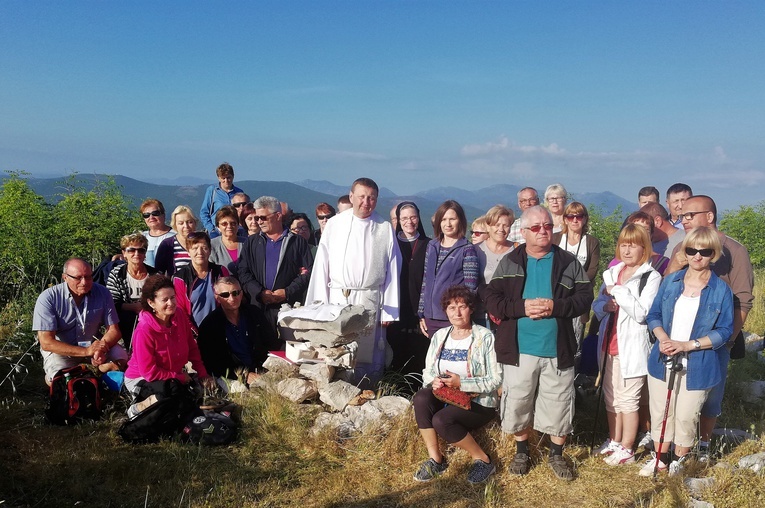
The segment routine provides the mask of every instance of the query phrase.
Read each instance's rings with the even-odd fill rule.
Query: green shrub
[[[737,210],[725,212],[718,226],[721,231],[743,244],[748,250],[753,267],[765,267],[765,200],[756,205],[742,205]]]

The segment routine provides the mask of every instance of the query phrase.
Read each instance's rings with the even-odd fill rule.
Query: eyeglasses
[[[277,213],[278,212],[273,212],[267,215],[254,215],[256,221],[260,222],[264,222],[268,220],[270,216],[271,216]]]
[[[539,198],[537,197],[533,197],[535,198],[524,199],[520,199],[519,202],[520,205],[531,204],[538,204],[539,202]]]
[[[556,202],[565,200],[565,197],[561,197],[551,196],[547,198],[546,197],[547,201]]]
[[[221,222],[218,224],[219,228],[226,228],[230,227],[233,228],[237,228],[239,224],[236,222],[231,222],[227,221],[225,222]]]
[[[236,203],[232,203],[232,206],[236,208],[239,208],[245,206],[249,204],[248,202],[240,202]]]
[[[407,218],[402,218],[398,220],[402,223],[417,222],[418,222],[420,218],[416,217],[405,217]]]
[[[131,253],[146,254],[147,250],[147,249],[142,247],[138,248],[134,247],[128,247],[124,249],[126,253]]]
[[[93,274],[80,276],[75,276],[65,273],[64,274],[64,275],[80,283],[84,281],[92,281],[93,279]]]
[[[148,212],[144,212],[141,214],[144,219],[148,219],[150,217],[158,217],[164,214],[163,213],[163,212],[159,210],[153,210],[155,211]]]
[[[576,220],[581,221],[585,218],[585,214],[566,214],[568,215],[564,215],[565,219],[570,220]]]
[[[693,212],[687,212],[680,215],[681,218],[685,220],[689,221],[693,220],[694,216],[698,214],[704,213],[708,213],[711,211],[697,211]]]
[[[335,215],[318,215],[316,216],[318,220],[327,220]]]
[[[534,233],[538,233],[543,229],[547,231],[552,231],[554,226],[552,225],[554,224],[547,223],[540,225],[536,225],[525,228],[533,232]]]
[[[306,231],[310,231],[310,229],[309,227],[304,225],[305,226],[300,226],[294,227],[290,229],[291,232],[296,233]]]
[[[686,247],[685,250],[686,255],[690,256],[694,256],[699,253],[703,257],[711,257],[714,253],[714,249],[710,248],[701,249],[697,249],[689,247]]]
[[[216,295],[224,299],[228,299],[230,297],[236,297],[242,294],[242,290],[232,290],[234,291],[226,292],[221,292]]]

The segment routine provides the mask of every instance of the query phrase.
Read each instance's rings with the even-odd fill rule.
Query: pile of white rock
[[[270,374],[256,385],[273,390],[282,396],[296,403],[319,399],[329,411],[322,412],[316,419],[313,431],[317,433],[328,428],[333,429],[342,437],[385,425],[387,421],[405,412],[410,406],[408,398],[397,396],[381,396],[370,390],[362,390],[347,380],[353,380],[353,370],[357,345],[355,341],[361,331],[371,326],[373,314],[362,306],[350,305],[313,304],[294,308],[283,307],[278,316],[282,336],[287,342],[285,358],[270,355],[263,366]],[[273,382],[268,382],[269,376]]]

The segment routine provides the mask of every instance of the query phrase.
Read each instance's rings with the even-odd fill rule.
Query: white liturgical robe
[[[365,376],[376,383],[382,376],[385,367],[387,342],[385,336],[385,328],[380,326],[380,322],[397,321],[399,316],[399,276],[401,264],[401,255],[391,225],[374,211],[370,217],[362,219],[355,216],[351,208],[330,219],[326,225],[317,249],[306,299],[307,304],[317,302],[339,304],[359,304],[374,312],[376,326],[371,329],[368,334],[358,339],[358,347],[355,379],[360,380]]]

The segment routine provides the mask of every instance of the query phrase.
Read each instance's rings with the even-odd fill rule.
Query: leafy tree
[[[614,258],[616,243],[624,219],[624,215],[620,205],[608,215],[605,215],[603,210],[598,206],[589,205],[588,209],[589,217],[589,233],[599,239],[600,243],[600,258],[598,271],[594,284],[596,291],[600,286],[602,282],[602,274],[607,267],[609,262]]]
[[[718,226],[721,231],[743,244],[747,248],[753,267],[765,267],[765,200],[756,205],[744,205],[733,211],[726,211]]]
[[[104,181],[99,179],[91,190],[85,190],[77,180],[76,174],[67,178],[64,183],[66,190],[61,196],[61,200],[55,205],[54,212],[56,219],[54,229],[55,235],[60,242],[61,248],[66,254],[66,258],[76,256],[88,259],[95,267],[105,258],[118,252],[120,238],[124,235],[141,229],[143,223],[133,204],[111,177]]]

